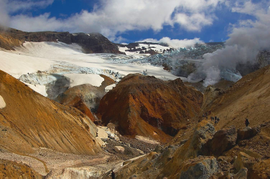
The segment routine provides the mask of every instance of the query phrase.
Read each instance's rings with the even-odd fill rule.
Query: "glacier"
[[[207,65],[205,57],[209,54],[225,47],[224,43],[214,43],[196,44],[190,47],[175,49],[170,48],[163,52],[153,55],[133,53],[129,52],[128,55],[120,54],[99,53],[93,54],[85,54],[80,46],[76,44],[72,44],[68,45],[61,42],[25,42],[22,47],[17,47],[14,51],[0,50],[1,64],[1,69],[17,78],[39,93],[52,99],[56,99],[57,95],[74,86],[84,84],[90,84],[94,86],[100,86],[104,79],[98,75],[105,75],[113,79],[118,83],[126,74],[137,73],[153,76],[165,80],[173,80],[177,78],[193,83],[198,82],[202,82],[205,87],[216,83],[221,79],[235,82],[242,78],[241,73],[235,68],[212,65],[205,67]],[[105,89],[108,91],[116,85],[111,85]],[[259,60],[263,59],[260,55]]]
[[[159,78],[166,80],[174,80],[178,77],[158,66],[154,66],[149,63],[145,63],[141,62],[148,56],[135,54],[130,55],[114,54],[108,54],[104,53],[100,54],[85,54],[77,44],[68,45],[61,42],[25,42],[22,47],[17,47],[14,51],[0,50],[0,56],[1,70],[6,72],[17,78],[39,93],[52,99],[56,98],[58,94],[75,85],[86,84],[90,84],[94,86],[98,86],[102,83],[104,79],[97,75],[105,75],[113,79],[117,82],[121,80],[125,75],[133,73],[143,73],[147,68],[147,74]],[[109,91],[109,87],[105,89]]]

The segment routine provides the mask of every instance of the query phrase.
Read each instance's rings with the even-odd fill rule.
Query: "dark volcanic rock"
[[[243,129],[238,129],[237,134],[238,141],[239,140],[249,139],[255,136],[260,132],[260,128],[259,127],[255,127],[251,128],[252,127],[247,127]]]
[[[200,107],[202,102],[202,94],[190,87],[186,87],[180,79],[177,79],[173,81],[163,81],[154,77],[140,75],[138,74],[132,74],[127,76],[112,90],[107,93],[102,99],[97,113],[99,117],[105,125],[111,122],[112,123],[116,124],[117,130],[122,134],[131,136],[140,135],[163,141],[164,142],[168,140],[168,135],[173,136],[177,133],[179,129],[187,126],[187,119],[193,117],[196,113],[200,111]]]
[[[71,37],[71,39],[72,43],[76,43],[82,46],[86,54],[87,53],[120,53],[118,49],[117,45],[116,45],[108,40],[107,38],[102,35],[98,33],[84,34],[86,33],[79,33],[77,34],[73,34]],[[61,41],[61,39],[58,40]]]
[[[180,179],[207,179],[209,178],[218,171],[218,164],[216,158],[212,157],[196,157],[198,158],[188,160],[185,162],[184,163],[181,175],[180,174]]]
[[[234,146],[236,145],[237,135],[235,127],[228,129],[223,129],[218,131],[214,134],[213,138],[208,141],[204,146],[202,150],[203,154],[205,155],[209,155],[220,156],[223,152],[228,150]]]

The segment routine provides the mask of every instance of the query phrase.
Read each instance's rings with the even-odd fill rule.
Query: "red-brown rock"
[[[105,125],[111,122],[115,124],[118,131],[122,134],[131,136],[140,135],[150,137],[165,142],[177,133],[180,128],[186,126],[186,120],[194,116],[198,111],[199,113],[202,100],[202,94],[190,87],[186,87],[180,79],[177,79],[173,81],[163,81],[154,77],[137,74],[131,74],[122,79],[122,81],[112,90],[107,93],[102,99],[97,113],[99,117]]]
[[[82,112],[86,115],[94,122],[96,121],[96,119],[92,112],[90,110],[87,106],[79,96],[75,96],[77,97],[73,97],[75,98],[64,105],[68,105],[76,108]]]

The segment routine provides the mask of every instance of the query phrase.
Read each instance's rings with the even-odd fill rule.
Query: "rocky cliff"
[[[109,91],[102,99],[97,113],[99,117],[105,125],[109,123],[114,123],[121,134],[132,136],[140,135],[152,138],[162,142],[166,142],[177,133],[179,129],[187,129],[189,119],[199,112],[202,101],[202,94],[190,87],[186,87],[180,79],[177,79],[173,81],[163,81],[154,77],[135,74],[131,74],[122,79],[113,90]]]
[[[68,32],[25,32],[18,30],[10,28],[8,29],[0,29],[0,47],[10,50],[11,50],[15,47],[21,45],[26,41],[35,42],[40,42],[44,41],[55,42],[59,41],[63,42],[67,44],[75,43],[81,46],[83,49],[85,53],[120,53],[119,49],[118,51],[118,46],[111,42],[105,37],[102,35],[98,33],[92,33],[88,34],[82,33],[72,34]]]

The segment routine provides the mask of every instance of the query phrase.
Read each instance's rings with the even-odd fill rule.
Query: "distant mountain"
[[[116,45],[108,40],[107,38],[102,35],[98,33],[91,33],[87,34],[83,33],[76,33],[72,34],[68,32],[53,32],[49,31],[43,32],[25,32],[18,30],[10,28],[8,29],[0,29],[0,47],[8,50],[12,50],[15,46],[19,46],[23,44],[25,41],[36,42],[40,42],[44,41],[55,42],[59,41],[63,42],[67,44],[76,43],[82,47],[85,53],[117,53],[117,54],[121,53],[118,49],[117,45]]]

